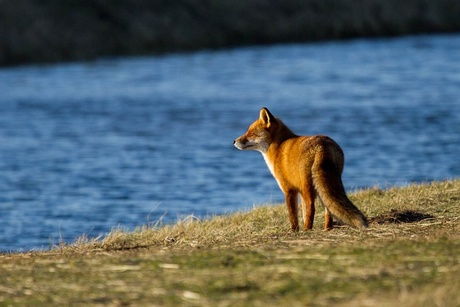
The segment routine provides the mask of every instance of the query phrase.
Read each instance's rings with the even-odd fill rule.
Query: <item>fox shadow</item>
[[[402,210],[391,209],[390,211],[378,215],[374,217],[369,218],[369,224],[391,224],[410,223],[419,222],[424,220],[436,218],[433,215],[414,211],[410,210],[406,210],[400,211]]]

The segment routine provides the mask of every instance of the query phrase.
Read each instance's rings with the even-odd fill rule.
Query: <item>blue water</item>
[[[460,172],[460,34],[443,36],[428,36],[257,47],[146,57],[101,59],[97,61],[43,66],[28,66],[0,69],[0,251],[45,249],[62,241],[70,243],[83,234],[94,237],[119,227],[132,231],[137,226],[158,221],[168,223],[189,215],[204,216],[249,209],[258,204],[281,202],[283,197],[259,153],[237,151],[232,143],[258,115],[259,107],[266,106],[299,134],[328,134],[343,147],[346,159],[343,181],[348,190],[378,185],[382,187],[458,177]]]

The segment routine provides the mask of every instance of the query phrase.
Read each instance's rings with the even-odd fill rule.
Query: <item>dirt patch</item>
[[[378,215],[369,219],[370,224],[389,224],[410,223],[419,222],[423,220],[431,219],[435,218],[433,215],[409,210],[400,211],[400,210],[393,209],[388,212]]]

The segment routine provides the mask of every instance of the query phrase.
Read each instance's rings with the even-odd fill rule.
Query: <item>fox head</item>
[[[272,136],[273,132],[276,128],[278,120],[271,114],[267,108],[262,108],[259,115],[259,119],[252,123],[245,134],[237,138],[233,143],[235,147],[241,150],[254,150],[258,151],[262,153],[266,153],[269,147],[272,142]]]

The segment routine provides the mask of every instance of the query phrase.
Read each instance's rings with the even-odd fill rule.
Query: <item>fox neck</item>
[[[299,137],[291,131],[281,120],[277,119],[277,128],[273,131],[271,136],[272,138],[271,142],[266,152],[262,152],[265,161],[272,175],[276,178],[275,173],[275,161],[278,154],[278,149],[282,144],[284,142],[290,139]]]
[[[276,148],[281,145],[284,141],[297,137],[299,136],[290,130],[282,121],[277,118],[276,122],[276,126],[274,130],[271,133],[271,142],[268,148],[267,153],[269,152],[271,148]]]

